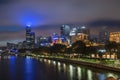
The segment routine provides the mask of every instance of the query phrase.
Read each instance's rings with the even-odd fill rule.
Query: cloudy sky
[[[25,40],[25,28],[26,24],[31,24],[33,29],[33,31],[35,31],[37,36],[40,35],[46,35],[51,34],[54,32],[59,32],[59,26],[57,25],[66,24],[77,24],[86,25],[92,29],[96,30],[95,34],[100,27],[98,26],[111,26],[107,28],[111,28],[116,30],[120,30],[120,4],[120,0],[0,0],[0,46],[5,44],[7,41],[12,42],[16,42],[20,41]]]

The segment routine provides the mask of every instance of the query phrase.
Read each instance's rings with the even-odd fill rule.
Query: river
[[[120,73],[117,73],[103,70],[99,69],[92,68],[78,65],[73,64],[63,63],[56,61],[44,59],[36,59],[29,57],[21,57],[11,56],[7,56],[5,57],[1,57],[0,60],[0,80],[105,80],[106,78],[111,76],[115,78],[120,78]]]

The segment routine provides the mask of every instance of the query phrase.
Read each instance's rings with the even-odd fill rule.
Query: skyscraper
[[[31,48],[34,48],[35,44],[35,32],[31,32],[30,35],[31,41],[30,39],[31,44]]]
[[[30,31],[32,30],[31,29],[30,25],[27,25],[26,28],[26,48],[29,49],[34,48],[35,40],[35,33]]]
[[[61,36],[62,38],[63,36],[68,43],[69,45],[70,41],[70,26],[68,25],[62,25],[60,29],[61,31]]]
[[[61,36],[67,36],[65,37],[69,36],[70,30],[70,26],[68,25],[62,25],[61,30]]]
[[[99,32],[99,42],[102,43],[106,43],[109,39],[109,32],[107,30],[103,30]]]

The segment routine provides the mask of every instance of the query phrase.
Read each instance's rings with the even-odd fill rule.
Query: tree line
[[[32,51],[30,52],[38,55],[42,54],[47,55],[62,56],[66,57],[70,57],[70,55],[74,53],[75,54],[77,54],[73,57],[79,57],[77,58],[82,57],[91,57],[91,54],[94,54],[96,57],[98,54],[101,59],[102,57],[102,55],[106,53],[99,52],[98,49],[99,51],[99,46],[95,46],[91,45],[87,46],[85,42],[81,41],[77,41],[73,43],[72,46],[67,46],[63,44],[55,44],[52,46],[47,47],[45,46],[40,46],[39,48],[29,49],[30,50],[28,51]],[[117,55],[116,58],[120,58],[120,44],[115,42],[112,42],[108,41],[108,43],[107,41],[103,47],[110,56],[111,59],[111,56],[113,53]],[[29,50],[27,49],[20,49],[19,52],[24,53],[25,53],[26,50]]]

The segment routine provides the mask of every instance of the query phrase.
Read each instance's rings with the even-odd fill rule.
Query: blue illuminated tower
[[[34,48],[35,42],[35,33],[33,32],[31,32],[31,27],[32,26],[28,25],[26,27],[26,48],[29,49]]]

